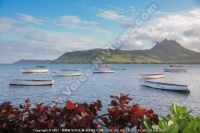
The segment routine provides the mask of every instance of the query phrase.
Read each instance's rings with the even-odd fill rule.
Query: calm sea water
[[[169,112],[168,108],[173,102],[177,102],[181,105],[187,106],[188,108],[193,110],[193,114],[200,115],[200,108],[199,104],[200,100],[200,65],[184,65],[184,67],[188,68],[188,72],[178,73],[165,73],[166,77],[162,79],[157,79],[156,81],[166,82],[170,83],[187,84],[191,86],[191,93],[186,93],[171,91],[166,91],[138,86],[140,81],[136,78],[138,74],[147,73],[164,73],[162,68],[169,67],[169,65],[135,64],[114,64],[113,67],[116,68],[126,68],[126,70],[118,70],[114,73],[106,74],[93,74],[87,78],[85,82],[80,82],[82,83],[78,85],[78,89],[74,91],[72,90],[70,95],[63,93],[63,91],[68,92],[66,88],[68,85],[69,87],[73,84],[78,80],[78,77],[52,77],[51,72],[55,71],[59,71],[61,69],[78,69],[83,72],[87,69],[94,66],[91,64],[47,64],[46,67],[50,69],[49,73],[45,74],[23,74],[19,71],[21,67],[34,67],[39,64],[33,64],[29,65],[25,64],[10,64],[8,65],[0,65],[0,102],[6,101],[10,101],[12,105],[17,106],[23,103],[25,99],[30,98],[32,104],[36,102],[40,103],[43,102],[47,105],[51,105],[53,100],[56,100],[65,103],[66,100],[70,100],[75,102],[88,102],[90,103],[98,99],[102,101],[104,108],[103,113],[106,109],[109,103],[110,99],[110,95],[116,95],[120,92],[125,94],[129,94],[133,99],[132,103],[139,103],[143,107],[148,107],[154,109],[157,113],[161,115],[165,115]],[[32,79],[53,79],[55,83],[53,86],[40,87],[20,86],[8,86],[8,80],[13,78]]]

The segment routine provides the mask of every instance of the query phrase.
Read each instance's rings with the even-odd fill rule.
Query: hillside
[[[113,50],[109,49],[110,53],[110,57],[100,52],[105,51],[107,50],[99,49],[86,50],[82,51],[68,52],[64,54],[55,60],[50,63],[92,63],[92,59],[93,60],[97,57],[98,57],[105,63],[200,63],[200,53],[190,50],[187,49],[181,46],[180,44],[173,40],[168,40],[166,39],[161,42],[157,42],[155,46],[149,50],[136,50],[128,51],[117,49],[118,50]]]

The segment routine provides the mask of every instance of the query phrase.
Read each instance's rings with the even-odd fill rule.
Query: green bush
[[[169,108],[171,114],[169,114],[166,116],[161,116],[159,121],[158,124],[152,123],[149,119],[144,117],[142,120],[143,128],[144,128],[151,133],[155,133],[153,132],[160,133],[200,133],[200,116],[196,116],[191,115],[191,111],[187,111],[186,107],[184,105],[183,107],[179,106],[178,105],[178,104],[174,102]]]

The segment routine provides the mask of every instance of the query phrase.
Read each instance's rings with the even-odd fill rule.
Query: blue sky
[[[22,59],[54,59],[66,52],[91,49],[96,48],[106,48],[107,45],[115,41],[119,35],[125,31],[127,27],[133,26],[135,21],[148,7],[153,2],[160,8],[145,21],[141,27],[134,27],[134,31],[123,43],[122,49],[131,50],[144,49],[148,49],[154,46],[156,41],[161,41],[166,38],[175,40],[185,47],[196,51],[200,52],[200,27],[200,7],[199,9],[200,2],[197,0],[158,0],[154,1],[148,0],[128,0],[124,1],[120,0],[62,0],[0,0],[0,63],[10,63]]]

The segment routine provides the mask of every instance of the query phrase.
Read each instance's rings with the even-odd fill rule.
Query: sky
[[[107,48],[107,46],[113,42],[130,27],[135,30],[122,42],[123,45],[119,48],[126,50],[138,50],[149,49],[153,47],[157,41],[161,41],[165,39],[171,40],[169,39],[175,40],[183,46],[194,51],[200,52],[200,0],[153,0],[102,0],[0,0],[0,63],[12,63],[21,59],[45,59],[54,60],[66,52],[92,49],[97,48]],[[136,19],[141,18],[141,14],[145,13],[152,2],[159,8],[156,11],[149,15],[148,19],[144,19],[142,25],[136,27]]]

